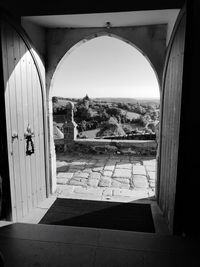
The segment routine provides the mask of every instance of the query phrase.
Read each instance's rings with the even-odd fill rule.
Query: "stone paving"
[[[73,155],[57,154],[57,186],[56,195],[57,197],[70,198],[113,201],[127,201],[151,198],[155,196],[155,185],[156,159],[152,157],[140,157],[120,155],[95,155],[85,154]]]

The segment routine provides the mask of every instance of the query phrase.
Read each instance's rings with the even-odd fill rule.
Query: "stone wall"
[[[128,134],[121,136],[108,136],[110,137],[106,136],[100,137],[98,139],[104,139],[119,140],[156,140],[156,134],[152,133],[154,134],[145,133],[147,134]],[[94,138],[96,139],[98,138]]]
[[[70,149],[69,147],[65,152],[81,153],[104,154],[128,154],[138,156],[155,156],[157,151],[157,145],[155,141],[153,140],[116,140],[100,139],[77,139],[72,142]],[[64,139],[59,139],[61,140],[55,140],[56,153],[57,152],[64,152]]]

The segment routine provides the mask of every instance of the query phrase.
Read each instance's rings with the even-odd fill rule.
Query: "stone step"
[[[0,249],[5,261],[6,266],[88,266],[140,266],[144,267],[157,266],[200,266],[200,260],[198,254],[199,248],[198,243],[193,240],[181,237],[169,236],[147,233],[142,233],[126,231],[100,229],[65,226],[43,225],[16,223],[4,227],[0,227]]]

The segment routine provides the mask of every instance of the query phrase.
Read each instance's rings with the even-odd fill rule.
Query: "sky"
[[[159,85],[154,71],[147,59],[137,49],[121,40],[107,36],[101,36],[88,41],[75,48],[70,54],[66,55],[60,64],[58,70],[55,72],[52,95],[73,98],[82,98],[87,94],[90,98],[107,97],[143,98],[159,98]]]

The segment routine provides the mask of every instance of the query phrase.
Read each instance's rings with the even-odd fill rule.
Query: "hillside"
[[[99,98],[91,99],[86,95],[83,99],[65,98],[55,97],[52,99],[53,105],[53,114],[54,120],[63,132],[62,125],[64,123],[67,110],[66,107],[68,101],[72,101],[75,105],[74,112],[74,119],[77,124],[79,134],[80,138],[89,138],[98,136],[115,135],[124,133],[128,134],[134,132],[138,130],[146,131],[145,126],[149,123],[158,119],[159,115],[159,99],[141,99],[143,100],[128,98]],[[110,121],[115,120],[115,125]],[[97,129],[99,129],[99,133],[97,134]]]
[[[106,98],[93,98],[94,101],[104,102],[119,103],[128,103],[133,104],[140,103],[146,105],[156,104],[160,104],[160,100],[155,98],[156,99],[150,98],[143,99],[127,98],[113,98],[107,97],[109,98],[104,97]]]
[[[154,98],[139,99],[131,98],[116,98],[106,97],[104,98],[91,98],[91,100],[95,102],[112,103],[123,103],[128,104],[126,103],[135,104],[137,103],[145,105],[150,105],[154,104],[159,105],[160,103],[160,99]],[[64,104],[68,101],[72,101],[74,103],[78,102],[81,99],[77,98],[72,98],[54,97],[57,98],[60,105],[66,105]]]

